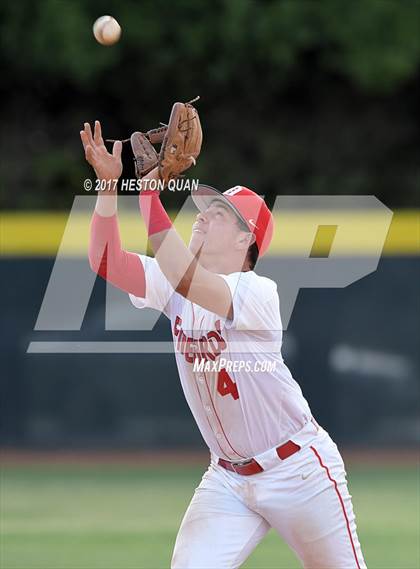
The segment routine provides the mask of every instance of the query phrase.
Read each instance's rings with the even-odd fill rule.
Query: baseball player
[[[150,307],[164,313],[170,320],[179,375],[188,404],[211,454],[211,462],[186,511],[175,544],[171,567],[175,569],[236,568],[243,563],[272,526],[293,550],[305,568],[340,569],[365,568],[343,462],[338,449],[328,434],[314,419],[307,402],[281,356],[282,329],[277,288],[273,281],[254,272],[255,261],[267,251],[273,234],[273,218],[263,199],[251,190],[239,185],[222,193],[208,186],[201,186],[192,196],[199,210],[187,248],[179,236],[161,203],[159,192],[147,188],[146,181],[171,179],[194,163],[201,146],[201,128],[194,108],[188,104],[173,110],[159,156],[151,148],[149,137],[137,132],[131,142],[136,155],[136,171],[146,185],[140,193],[140,207],[155,258],[122,250],[117,219],[117,196],[114,190],[99,193],[92,220],[89,259],[93,270],[127,293],[136,308]],[[122,176],[121,141],[115,141],[111,154],[106,150],[97,121],[93,131],[87,122],[81,135],[87,161],[92,165],[99,179],[112,180]]]

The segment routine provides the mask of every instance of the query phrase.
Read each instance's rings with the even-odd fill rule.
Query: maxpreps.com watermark
[[[227,372],[239,372],[243,371],[252,373],[261,372],[267,373],[268,372],[274,372],[276,369],[277,360],[263,360],[259,361],[243,360],[237,360],[233,361],[220,357],[218,360],[210,361],[203,358],[195,358],[193,365],[193,372],[197,373],[210,372],[219,372],[224,369]]]
[[[127,179],[112,179],[108,180],[100,179],[93,180],[88,178],[83,181],[83,189],[88,192],[92,191],[101,192],[117,190],[119,181],[120,183],[119,188],[121,192],[135,192],[143,190],[151,190],[162,191],[167,189],[172,192],[181,191],[194,191],[198,189],[199,185],[199,180],[195,179],[179,178],[170,180],[166,183],[164,180],[131,178]]]

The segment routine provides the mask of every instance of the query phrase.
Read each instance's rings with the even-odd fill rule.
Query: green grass
[[[169,567],[172,549],[181,518],[204,469],[194,467],[142,468],[115,465],[88,467],[57,466],[4,467],[1,474],[1,549],[0,568],[5,569],[140,569]],[[359,534],[369,569],[416,569],[420,567],[419,544],[419,499],[418,472],[415,467],[358,466],[349,469],[350,488],[357,517]],[[270,532],[246,563],[245,568],[270,568],[291,569],[300,567],[294,556],[274,532]]]

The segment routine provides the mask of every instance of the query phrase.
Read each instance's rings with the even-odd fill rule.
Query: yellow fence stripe
[[[88,243],[90,216],[85,213],[72,216],[71,223],[67,224],[69,214],[62,212],[2,212],[0,220],[0,251],[3,256],[55,256],[61,244],[63,254],[77,256],[86,255]],[[297,212],[275,217],[276,229],[269,255],[287,255],[303,253],[316,254],[312,237],[314,223],[317,219],[317,212]],[[385,243],[383,251],[384,255],[414,255],[420,253],[420,210],[396,210]],[[340,247],[338,252],[344,255],[369,255],[377,250],[376,230],[380,231],[381,220],[375,212],[364,211],[358,212],[340,212],[340,220],[344,219],[348,216],[358,216],[359,228],[357,232],[350,232],[340,239]],[[146,248],[146,235],[143,223],[137,212],[120,214],[120,225],[123,244],[128,250],[144,252]],[[187,243],[196,214],[186,214],[176,220],[176,228]],[[322,225],[335,225],[337,221],[337,212],[323,213]]]

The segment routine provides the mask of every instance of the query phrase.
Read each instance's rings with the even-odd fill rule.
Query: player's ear
[[[241,231],[238,236],[237,244],[238,248],[239,249],[243,249],[248,250],[248,249],[255,241],[255,236],[254,234],[249,232]]]
[[[247,234],[250,236],[250,240],[248,246],[250,246],[255,243],[256,239],[255,235],[252,233]]]

